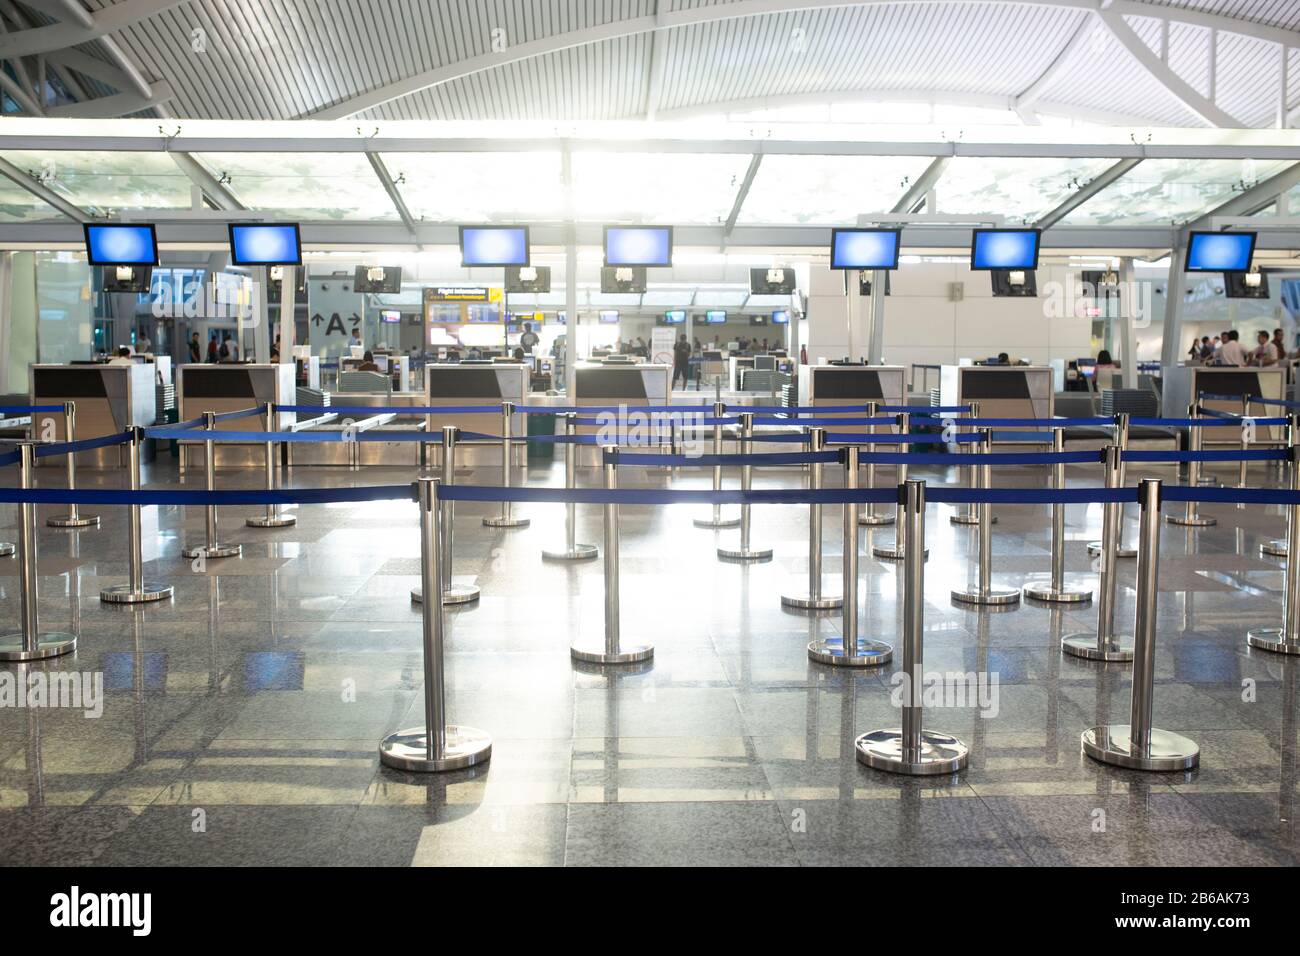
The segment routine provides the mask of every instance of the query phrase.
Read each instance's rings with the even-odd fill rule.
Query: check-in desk
[[[1054,413],[1054,370],[1049,366],[962,366],[944,365],[940,373],[940,405],[957,406],[978,402],[980,418],[1050,418]],[[1044,429],[1027,426],[1002,428],[997,431],[1040,431]]]
[[[430,364],[425,366],[426,404],[430,406],[497,405],[508,401],[520,407],[526,403],[531,368],[523,363],[463,364]],[[478,414],[427,415],[426,427],[431,434],[440,434],[444,425],[454,425],[465,431],[502,436],[503,418],[499,412]],[[464,452],[457,455],[457,462],[473,465],[501,464],[500,443],[475,447],[472,442]],[[525,416],[517,411],[511,418],[512,435],[517,438],[527,434]],[[526,447],[523,442],[515,446],[515,461],[525,461]]]
[[[155,365],[140,362],[130,364],[77,364],[67,365],[39,364],[31,366],[29,372],[29,392],[32,405],[61,405],[74,401],[76,409],[76,439],[87,439],[120,433],[132,426],[148,427],[156,423]],[[89,450],[77,454],[77,464],[88,467],[119,467],[125,463],[126,457],[122,446]],[[65,440],[63,414],[59,412],[33,416],[33,435],[39,437],[53,435],[55,440]],[[36,459],[39,465],[65,465],[61,456]]]
[[[810,365],[800,367],[798,381],[800,406],[832,407],[853,406],[860,408],[871,400],[882,406],[901,406],[906,404],[905,369],[901,366],[861,366]],[[845,426],[833,430],[851,432],[887,432],[893,430],[888,426]]]
[[[628,365],[581,362],[575,366],[569,396],[573,406],[670,406],[672,366],[651,364]],[[589,466],[599,463],[600,450],[591,446],[579,446],[577,458],[582,465]],[[579,434],[596,434],[601,430],[593,426],[578,428]]]
[[[292,362],[255,364],[184,364],[178,370],[178,414],[181,421],[188,421],[209,411],[219,414],[271,403],[282,405],[296,405],[295,368]],[[217,443],[216,462],[219,467],[264,466],[264,443]],[[265,419],[258,415],[217,423],[217,430],[240,431],[262,431]],[[204,450],[201,442],[182,442],[182,467],[202,468]],[[278,429],[297,421],[294,413],[277,412],[274,427]]]
[[[368,432],[424,431],[427,417],[420,413],[386,413],[382,409],[394,407],[419,407],[425,404],[425,394],[416,392],[397,393],[331,393],[331,404],[340,407],[377,409],[373,416],[362,413],[333,414],[330,406],[321,407],[318,415],[298,414],[298,428],[305,431],[335,432],[351,425]],[[291,466],[336,465],[349,466],[378,464],[401,466],[420,466],[426,461],[421,455],[422,443],[406,441],[387,442],[366,440],[362,442],[302,442],[288,443],[288,461]],[[313,424],[320,416],[327,416],[326,420]]]
[[[1184,418],[1198,395],[1248,395],[1271,399],[1286,398],[1286,369],[1282,367],[1252,368],[1178,365],[1164,369],[1162,390],[1162,415],[1171,418]],[[1239,446],[1241,435],[1235,428],[1207,428],[1202,431],[1202,445]],[[1285,426],[1259,426],[1256,431],[1256,442],[1270,444],[1285,442]],[[1204,408],[1239,415],[1244,411],[1242,401],[1209,399],[1199,403]],[[1252,403],[1249,413],[1257,417],[1285,417],[1286,409],[1281,406]]]

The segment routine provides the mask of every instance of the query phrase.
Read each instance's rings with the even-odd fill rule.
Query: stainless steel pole
[[[186,549],[181,553],[188,558],[222,558],[239,555],[242,551],[242,545],[221,545],[218,540],[217,506],[210,502],[205,508],[205,545]],[[205,488],[209,492],[215,491],[215,469],[214,440],[209,436],[204,443]],[[215,414],[209,411],[204,413],[204,430],[210,434],[215,429]]]
[[[1133,660],[1132,637],[1115,635],[1114,629],[1117,589],[1116,545],[1119,531],[1119,505],[1115,502],[1107,502],[1103,504],[1101,549],[1098,588],[1099,594],[1097,633],[1080,632],[1067,635],[1062,642],[1062,649],[1065,654],[1091,660],[1110,662],[1129,662]],[[1106,488],[1120,488],[1120,449],[1114,444],[1105,447],[1103,454]]]
[[[1275,652],[1300,656],[1300,560],[1288,560],[1286,568],[1282,626],[1278,628],[1255,629],[1248,632],[1247,641],[1250,646]],[[1288,555],[1300,555],[1300,505],[1293,505],[1288,508],[1287,536],[1285,546]],[[1290,487],[1292,491],[1300,491],[1300,445],[1292,444],[1289,449],[1288,461],[1290,465]]]
[[[47,526],[59,528],[82,528],[100,525],[100,517],[95,515],[81,515],[77,503],[72,502],[66,515],[47,517]],[[64,406],[64,440],[70,444],[75,442],[76,426],[75,402],[66,402]],[[65,459],[68,491],[74,490],[76,479],[76,453],[71,451],[66,454]]]
[[[771,549],[751,549],[750,533],[751,529],[751,508],[747,502],[742,502],[740,518],[740,544],[739,549],[717,548],[718,558],[731,561],[750,562],[771,560],[773,553]],[[753,428],[753,412],[743,412],[739,414],[740,428],[740,454],[747,457],[752,454]],[[746,492],[751,491],[753,466],[749,464],[741,464],[741,491]]]
[[[130,504],[128,512],[128,549],[129,583],[101,589],[101,602],[127,604],[155,602],[171,597],[174,592],[174,587],[143,581],[141,521],[141,504]],[[141,427],[130,428],[131,440],[128,444],[128,454],[129,490],[134,493],[140,492],[141,486],[140,447],[145,434]]]
[[[0,636],[0,661],[31,661],[53,657],[72,652],[76,647],[76,636],[70,633],[57,631],[41,633],[39,625],[39,575],[35,504],[29,501],[20,503],[19,549],[20,553],[20,631]],[[19,442],[20,462],[20,484],[23,491],[31,490],[34,485],[33,478],[36,441]],[[20,692],[26,694],[24,686]]]
[[[874,502],[868,502],[861,511],[858,522],[862,525],[872,527],[894,524],[896,515],[876,513]],[[875,487],[875,475],[876,469],[873,456],[875,446],[870,442],[870,435],[875,426],[868,426],[868,437],[864,447],[867,453],[866,472],[866,486],[869,490]],[[866,417],[875,419],[879,414],[879,402],[869,401],[866,405]]]
[[[251,527],[276,528],[291,526],[296,524],[296,516],[286,513],[281,513],[277,504],[267,503],[263,517],[246,519],[246,525]],[[266,473],[265,486],[268,492],[276,490],[278,471],[276,458],[277,446],[273,440],[269,439],[265,444]],[[268,435],[274,434],[276,421],[274,404],[268,402],[265,408],[264,426]],[[350,461],[354,449],[349,448]]]
[[[978,506],[973,502],[967,504],[962,510],[950,516],[950,522],[955,524],[972,526],[979,524]],[[979,472],[975,466],[966,466],[968,488],[975,489],[979,487]],[[966,418],[978,420],[980,413],[980,406],[978,402],[967,402]],[[966,449],[973,450],[974,445],[968,444]],[[996,517],[991,520],[996,521]]]
[[[423,604],[422,619],[425,721],[423,726],[397,731],[381,740],[379,753],[382,764],[407,771],[436,772],[461,769],[490,760],[492,742],[489,735],[479,729],[446,723],[444,650],[445,616],[441,601],[428,601]],[[422,590],[428,594],[439,594],[443,577],[441,562],[442,510],[437,496],[438,478],[422,477],[417,480],[420,514]]]
[[[1199,748],[1193,741],[1180,735],[1154,728],[1152,720],[1159,565],[1161,482],[1157,479],[1143,479],[1138,486],[1140,522],[1135,621],[1135,649],[1129,724],[1101,724],[1084,732],[1081,741],[1084,753],[1100,762],[1132,769],[1155,771],[1189,770],[1199,763]]]
[[[1059,501],[1052,504],[1051,577],[1048,586],[1037,586],[1026,588],[1023,594],[1028,600],[1049,603],[1082,603],[1092,600],[1093,591],[1065,587],[1065,505]],[[1064,462],[1058,461],[1053,465],[1053,487],[1058,490],[1066,488],[1066,467]],[[1053,429],[1053,454],[1064,453],[1064,430],[1058,427]]]
[[[1264,543],[1260,547],[1261,554],[1280,557],[1287,557],[1289,553],[1288,539],[1275,539]],[[1288,417],[1288,423],[1286,427],[1286,440],[1288,449],[1300,443],[1300,416],[1293,412]],[[1290,479],[1294,484],[1296,467],[1292,463]],[[1286,468],[1285,462],[1279,462],[1279,468]],[[1288,509],[1288,517],[1290,513]]]
[[[822,610],[840,607],[843,602],[840,596],[824,595],[822,589],[822,550],[823,508],[819,502],[814,501],[809,504],[809,565],[808,588],[806,594],[783,595],[781,601],[784,606],[806,610]],[[825,451],[825,428],[813,427],[808,429],[808,447],[813,454]],[[823,486],[823,463],[812,461],[809,465],[809,490],[814,493],[821,491]]]
[[[1217,521],[1214,517],[1203,516],[1198,513],[1198,502],[1189,501],[1185,503],[1184,515],[1167,515],[1165,520],[1171,524],[1194,527],[1207,527],[1216,525]],[[1194,460],[1187,463],[1187,487],[1194,489],[1201,484],[1200,463]],[[1192,452],[1200,452],[1202,448],[1202,431],[1200,427],[1193,426],[1188,428],[1188,449]],[[1194,403],[1188,407],[1189,419],[1200,419],[1199,406]]]
[[[1129,431],[1129,415],[1125,413],[1117,413],[1114,417],[1113,431],[1114,435],[1114,444],[1118,447],[1120,456],[1117,487],[1123,487],[1126,480],[1126,461],[1125,456],[1128,449]],[[1137,553],[1136,549],[1124,546],[1124,506],[1121,504],[1116,507],[1117,528],[1114,547],[1116,558],[1134,558]],[[1096,557],[1100,555],[1102,550],[1102,541],[1089,542],[1087,549],[1090,556]]]
[[[511,473],[513,442],[513,416],[516,408],[512,402],[502,402],[502,462],[501,481],[502,487],[507,489],[511,487]],[[504,499],[501,503],[500,516],[496,518],[482,518],[483,526],[499,528],[517,528],[529,526],[530,519],[513,517],[513,502]]]
[[[874,546],[872,550],[874,556],[883,560],[900,561],[905,559],[908,543],[906,522],[901,520],[902,505],[898,505],[895,511],[897,518],[895,522],[895,542],[893,546],[885,545]],[[910,414],[905,412],[897,415],[897,433],[901,436],[910,435]],[[908,466],[905,460],[896,465],[897,485],[902,486],[908,481]],[[902,442],[895,445],[896,450],[905,456],[910,452],[910,443]],[[928,550],[924,549],[924,544],[922,540],[923,558],[928,558]]]
[[[572,500],[565,504],[565,543],[563,549],[544,549],[542,553],[544,559],[567,561],[594,559],[598,554],[598,548],[593,545],[576,543],[576,505]],[[576,489],[576,461],[577,447],[574,441],[577,434],[576,415],[568,412],[565,416],[565,436],[567,440],[564,446],[565,478],[565,487],[569,490]]]
[[[714,420],[712,436],[713,447],[712,454],[719,457],[723,452],[723,425],[721,420],[726,414],[726,404],[716,400],[713,405],[713,416]],[[696,527],[711,528],[728,528],[740,526],[740,517],[730,518],[722,518],[720,505],[713,504],[711,518],[696,518],[693,523]],[[712,468],[713,491],[720,491],[722,487],[723,468],[719,463]]]
[[[951,595],[953,600],[963,603],[982,605],[1008,605],[1019,601],[1021,595],[1019,589],[992,588],[991,581],[992,555],[991,503],[983,501],[978,503],[979,526],[978,530],[977,573],[977,582],[974,588],[952,590]],[[980,477],[980,488],[986,491],[992,488],[991,464],[986,461],[977,467]],[[984,455],[991,455],[993,450],[992,431],[985,428],[982,449]]]

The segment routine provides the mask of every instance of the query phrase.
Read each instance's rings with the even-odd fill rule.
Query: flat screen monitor
[[[540,267],[507,267],[505,271],[505,292],[512,294],[534,294],[549,293],[551,289],[551,267]]]
[[[379,314],[381,323],[392,324],[400,324],[401,320],[401,314],[400,310],[381,310]]]
[[[859,229],[837,228],[832,230],[831,253],[831,269],[886,270],[896,269],[898,265],[901,229]]]
[[[727,316],[725,310],[708,310],[705,314],[706,324],[722,324],[726,322]]]
[[[601,269],[601,292],[612,294],[644,294],[647,290],[646,271],[644,267],[618,267],[608,266]]]
[[[1266,299],[1270,297],[1268,278],[1267,274],[1262,272],[1226,272],[1224,276],[1225,298]]]
[[[299,227],[297,223],[277,224],[242,224],[230,223],[229,230],[231,264],[242,266],[301,265],[301,245]]]
[[[671,265],[673,240],[672,226],[638,227],[604,226],[605,266],[664,267]]]
[[[529,232],[526,226],[462,226],[459,230],[463,266],[496,267],[528,266],[530,262]]]
[[[722,361],[723,357],[723,354],[721,350],[704,350],[702,353],[702,359],[705,361]]]
[[[795,291],[797,281],[794,269],[785,267],[763,268],[750,268],[750,291],[752,295],[788,295]]]
[[[974,229],[972,236],[970,266],[971,270],[1035,270],[1038,264],[1041,229]]]
[[[102,276],[103,292],[110,293],[138,294],[152,291],[152,278],[153,268],[149,266],[137,266],[116,265],[103,268]]]
[[[1184,271],[1191,273],[1216,272],[1247,272],[1250,268],[1257,236],[1255,232],[1207,232],[1193,231],[1189,235]]]
[[[606,324],[615,324],[619,322],[619,312],[616,310],[603,310],[599,312],[599,322]]]
[[[130,266],[151,266],[159,264],[155,228],[153,224],[126,225],[88,224],[84,225],[86,251],[89,264],[95,266],[125,265]]]
[[[354,271],[354,292],[374,294],[397,294],[401,292],[402,270],[400,266],[389,267],[358,265]]]
[[[777,310],[772,313],[772,320],[773,324],[789,324],[789,310]]]
[[[664,313],[664,320],[665,324],[684,324],[686,319],[686,314],[685,310],[669,310]]]

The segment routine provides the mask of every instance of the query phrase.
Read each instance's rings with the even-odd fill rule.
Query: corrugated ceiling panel
[[[1293,0],[1141,0],[1154,6],[1176,7],[1290,29],[1300,29],[1300,4]]]

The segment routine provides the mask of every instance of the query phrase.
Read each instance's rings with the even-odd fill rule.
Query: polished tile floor
[[[738,533],[694,529],[690,507],[622,509],[622,633],[657,645],[652,666],[627,672],[578,671],[569,660],[572,639],[602,629],[602,563],[544,564],[539,551],[562,540],[562,506],[520,506],[531,527],[493,532],[478,521],[496,506],[459,506],[455,574],[482,585],[481,602],[448,614],[448,700],[452,719],[492,733],[494,756],[485,768],[439,776],[405,775],[379,766],[376,743],[387,732],[422,722],[420,617],[406,596],[419,577],[414,504],[386,503],[297,507],[298,526],[274,531],[243,527],[253,508],[222,512],[223,539],[244,544],[244,555],[195,568],[179,551],[203,538],[201,509],[144,509],[146,577],[175,585],[174,600],[136,610],[100,604],[99,587],[125,579],[125,509],[106,509],[100,530],[40,532],[42,626],[78,632],[78,652],[25,670],[103,672],[103,716],[87,719],[80,710],[0,708],[0,863],[14,865],[902,864],[1263,865],[1296,863],[1296,726],[1300,663],[1246,648],[1245,630],[1279,621],[1281,562],[1259,557],[1258,544],[1285,532],[1278,508],[1206,507],[1220,525],[1206,530],[1163,529],[1155,724],[1194,738],[1203,750],[1199,771],[1149,775],[1097,765],[1079,753],[1079,732],[1106,719],[1127,720],[1129,667],[1086,664],[1058,653],[1060,634],[1094,629],[1094,607],[979,612],[952,605],[948,590],[966,579],[977,534],[948,523],[948,506],[929,508],[925,668],[996,676],[996,713],[955,706],[927,709],[926,726],[958,735],[971,747],[970,768],[954,778],[914,780],[866,769],[853,760],[853,734],[898,723],[887,672],[839,672],[807,661],[806,642],[839,631],[839,617],[813,618],[781,609],[778,595],[806,579],[806,509],[776,506],[754,512],[754,542],[775,548],[775,561],[748,567],[718,562],[714,549]],[[1048,570],[1047,508],[997,507],[994,582],[1018,586]],[[870,545],[893,538],[890,529],[862,530],[861,632],[894,642],[901,594],[897,567],[871,558]],[[384,484],[408,480],[411,469],[295,468],[285,479],[295,485]],[[1099,533],[1099,507],[1068,509],[1068,571],[1080,583],[1095,580],[1083,545]],[[839,579],[839,508],[826,508],[826,575]],[[2,605],[17,622],[16,560],[1,559]],[[1118,621],[1131,629],[1133,566],[1122,561]],[[180,483],[173,459],[162,456],[145,476],[151,486]],[[599,508],[579,508],[580,540],[600,544]],[[799,473],[766,471],[758,488],[801,483]],[[559,467],[533,463],[530,482],[561,483]],[[221,471],[221,487],[249,486],[259,472]],[[0,539],[16,536],[17,508],[2,506]],[[664,486],[667,477],[630,472],[622,485]],[[1005,470],[998,484],[1041,484],[1023,469]],[[122,474],[85,472],[82,483],[121,484]],[[496,467],[459,479],[496,483]],[[58,469],[40,470],[41,484],[59,485]],[[702,487],[705,476],[681,474],[681,486]],[[1261,466],[1252,483],[1278,480]]]

